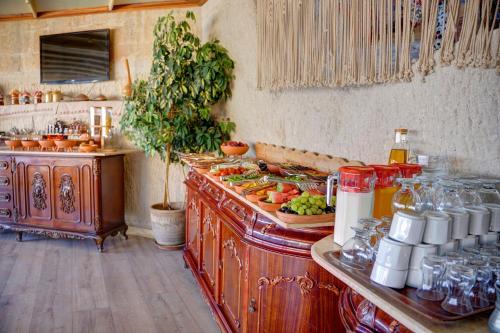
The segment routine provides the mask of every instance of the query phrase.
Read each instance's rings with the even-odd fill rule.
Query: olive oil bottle
[[[388,164],[399,163],[408,163],[409,155],[410,148],[407,139],[408,129],[403,128],[395,129],[395,134],[394,143],[391,150],[389,155]]]

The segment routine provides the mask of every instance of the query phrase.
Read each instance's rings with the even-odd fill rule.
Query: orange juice
[[[394,194],[397,190],[397,187],[393,187],[383,187],[375,188],[374,195],[374,204],[373,217],[378,218],[385,216],[393,216],[392,209],[392,199]]]

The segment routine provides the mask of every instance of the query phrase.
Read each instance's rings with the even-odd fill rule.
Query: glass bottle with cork
[[[389,155],[388,164],[401,163],[409,163],[410,148],[407,139],[408,129],[404,128],[399,128],[395,130],[394,143],[391,150]]]

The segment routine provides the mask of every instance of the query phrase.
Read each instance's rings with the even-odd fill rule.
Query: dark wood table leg
[[[16,241],[18,242],[22,242],[23,238],[23,232],[21,231],[17,231],[16,234]]]

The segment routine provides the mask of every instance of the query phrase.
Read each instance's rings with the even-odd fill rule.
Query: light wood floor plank
[[[0,231],[0,333],[48,332],[105,333],[139,332],[144,333],[166,332],[178,333],[215,332],[219,331],[189,270],[184,269],[181,251],[168,252],[158,250],[150,239],[132,237],[127,241],[120,237],[106,239],[104,253],[99,254],[93,241],[40,239],[26,234],[24,243],[16,243],[14,233]]]

